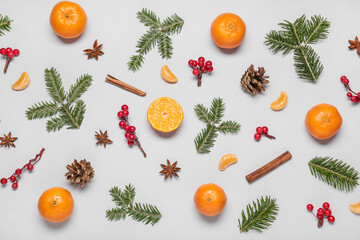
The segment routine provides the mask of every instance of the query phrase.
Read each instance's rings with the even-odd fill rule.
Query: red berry
[[[347,85],[349,84],[349,80],[348,79],[344,79],[343,82],[346,86]]]
[[[11,176],[10,179],[11,182],[15,182],[16,181],[16,177],[15,176]]]
[[[120,121],[119,124],[120,128],[125,128],[123,127],[127,124],[126,123],[125,121]]]
[[[189,66],[192,67],[192,64],[193,60],[189,60],[188,63]]]
[[[14,56],[13,52],[9,52],[7,55],[9,59],[12,59]]]
[[[130,130],[130,126],[129,125],[125,125],[124,128],[124,130],[128,132]]]
[[[312,204],[308,204],[307,206],[307,210],[310,211],[312,211],[314,207],[313,206]]]
[[[193,60],[192,63],[192,67],[196,67],[198,63],[196,62],[198,61]]]
[[[128,144],[129,146],[133,146],[134,145],[134,141],[130,140],[128,140]]]
[[[121,109],[124,111],[124,110],[128,110],[129,109],[127,105],[122,105]]]
[[[254,139],[257,141],[259,141],[261,138],[261,134],[257,133],[254,135]]]
[[[265,125],[262,129],[263,133],[266,134],[268,133],[268,129]]]
[[[324,202],[323,205],[322,205],[325,210],[329,209],[330,205],[328,202]]]
[[[207,71],[206,67],[201,67],[200,71],[201,69],[201,73],[202,71],[203,73],[207,72]]]
[[[21,169],[16,169],[15,174],[17,175],[21,175],[22,171]]]
[[[332,213],[330,209],[325,210],[325,214],[324,212],[325,216],[329,217],[330,215],[331,217],[331,213]]]
[[[318,219],[322,219],[324,216],[325,215],[321,214],[317,213],[317,217]]]
[[[13,183],[12,186],[12,187],[15,191],[18,187],[18,184],[17,183]]]
[[[344,80],[348,78],[346,76],[342,76],[340,79],[343,84],[344,82]]]
[[[353,96],[349,99],[353,102],[356,103],[358,99],[357,96]]]
[[[208,72],[212,72],[213,71],[213,67],[209,67],[211,68],[207,68],[207,70]]]
[[[203,57],[199,57],[198,60],[200,62],[205,62],[205,58]]]
[[[208,68],[212,67],[212,62],[210,61],[206,61],[205,66]]]
[[[192,74],[196,76],[199,75],[199,69],[194,69],[192,73],[194,73]]]
[[[21,52],[17,49],[14,49],[13,52],[15,56],[18,56],[20,53]]]
[[[7,179],[6,178],[2,178],[0,181],[1,185],[2,183],[3,185],[7,183]]]
[[[319,208],[317,211],[318,214],[324,215],[324,209],[323,208]]]
[[[33,164],[29,164],[28,163],[27,168],[29,171],[33,170],[34,166]]]
[[[128,132],[125,133],[125,138],[129,139],[129,138],[131,134]]]
[[[123,116],[126,117],[129,115],[129,111],[127,110],[123,110]]]
[[[347,97],[352,97],[352,93],[348,92],[347,95]]]
[[[1,48],[0,51],[1,56],[2,55],[6,55],[6,53],[7,53],[5,48]]]
[[[12,54],[12,48],[8,47],[9,48],[6,48],[7,55],[8,54],[11,52]]]
[[[257,127],[256,130],[256,132],[260,134],[264,132],[263,131],[262,127]]]
[[[134,133],[136,130],[135,126],[131,126],[129,130],[130,132]]]
[[[358,98],[360,98],[360,92],[358,92],[357,95]]]
[[[328,219],[329,222],[332,223],[335,221],[335,217],[333,216],[329,216]]]
[[[123,112],[121,111],[120,110],[117,114],[118,117],[121,118],[123,117]]]
[[[199,67],[204,67],[205,65],[203,61],[199,61],[198,64]]]
[[[136,138],[134,134],[130,134],[129,136],[129,140],[135,140],[135,138]]]

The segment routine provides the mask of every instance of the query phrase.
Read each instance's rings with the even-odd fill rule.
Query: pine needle
[[[238,219],[238,226],[241,232],[247,232],[250,230],[255,230],[261,232],[269,227],[276,219],[277,214],[279,209],[275,199],[268,196],[264,197],[266,198],[260,197],[262,198],[256,200],[256,202],[253,201],[252,204],[248,204],[246,208],[246,216],[244,209],[241,213],[242,219]]]
[[[10,32],[11,28],[11,24],[12,20],[7,16],[6,15],[4,16],[0,14],[0,36],[3,36],[5,33],[5,31]]]
[[[358,183],[359,177],[359,173],[354,168],[340,160],[327,157],[315,157],[308,163],[311,173],[314,177],[318,178],[324,182],[325,182],[336,189],[342,190],[349,191],[353,190],[355,186],[359,185]]]

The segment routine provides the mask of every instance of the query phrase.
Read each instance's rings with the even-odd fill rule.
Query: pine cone
[[[71,165],[67,165],[66,167],[69,172],[65,173],[66,178],[74,184],[79,184],[81,188],[85,187],[86,183],[90,182],[94,175],[94,171],[92,167],[91,168],[91,163],[86,161],[87,160],[81,160],[80,163],[75,160],[74,161]]]
[[[255,95],[261,92],[261,91],[265,91],[263,84],[265,84],[269,83],[269,81],[265,79],[270,77],[268,76],[264,76],[265,72],[266,72],[264,68],[265,67],[258,67],[257,71],[255,70],[253,65],[251,65],[245,72],[241,79],[241,87],[246,91],[252,94],[253,95]]]

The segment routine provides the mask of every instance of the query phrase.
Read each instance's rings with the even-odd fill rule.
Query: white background
[[[230,239],[316,239],[359,239],[360,216],[353,214],[348,208],[349,203],[360,201],[359,187],[348,193],[336,190],[311,176],[307,162],[316,156],[331,156],[341,159],[359,169],[359,105],[352,104],[346,97],[346,92],[339,80],[340,75],[348,75],[353,89],[360,89],[359,58],[355,51],[349,51],[347,41],[358,35],[359,12],[360,2],[355,0],[341,1],[241,1],[237,0],[209,1],[92,1],[78,0],[89,18],[85,33],[75,41],[65,42],[54,34],[49,23],[50,11],[57,1],[1,1],[1,14],[6,14],[14,20],[11,31],[0,38],[0,47],[20,48],[21,54],[10,63],[7,75],[0,73],[0,134],[11,132],[17,137],[16,148],[0,149],[0,177],[7,177],[17,168],[23,165],[44,147],[43,157],[32,172],[23,173],[18,190],[13,191],[10,184],[0,188],[0,239],[97,239],[101,238],[112,239],[215,239],[220,237]],[[293,65],[293,52],[285,56],[272,54],[263,43],[265,35],[285,19],[293,21],[305,13],[308,17],[319,13],[331,22],[329,38],[313,46],[325,68],[317,84],[297,78]],[[87,111],[80,130],[63,130],[48,134],[45,129],[46,120],[26,120],[25,111],[32,103],[51,99],[45,88],[44,68],[56,67],[60,73],[66,90],[81,75],[87,73],[93,76],[93,84],[82,98],[86,102]],[[147,30],[136,18],[136,12],[145,7],[152,10],[162,19],[176,13],[186,21],[181,34],[173,36],[174,55],[170,61],[161,59],[156,49],[148,54],[141,70],[135,73],[128,71],[126,62],[135,51],[136,40]],[[194,104],[201,103],[208,107],[214,97],[222,97],[227,105],[224,120],[236,120],[242,125],[238,135],[220,135],[210,154],[198,155],[192,142],[196,135],[204,126],[196,117],[193,110]],[[156,205],[164,216],[154,227],[130,220],[111,222],[105,218],[105,211],[115,206],[107,190],[114,186],[122,187],[131,182],[136,188],[136,201]],[[277,219],[271,227],[263,233],[252,232],[240,234],[237,221],[242,209],[251,201],[266,195],[276,198],[280,209]],[[304,123],[306,113],[312,106],[325,102],[336,106],[343,117],[343,126],[337,135],[329,141],[318,142],[307,133]],[[218,49],[210,38],[210,24],[222,12],[233,12],[242,17],[247,26],[246,38],[240,48],[229,53]],[[75,207],[72,217],[62,224],[48,224],[39,215],[36,202],[44,190],[56,186],[65,187],[71,192],[75,201]],[[184,120],[180,128],[172,134],[161,134],[152,129],[146,118],[146,111],[151,102],[160,96],[168,96],[178,101],[184,109]],[[228,200],[224,212],[216,218],[207,218],[197,213],[192,197],[199,185],[211,182],[218,184],[225,190]],[[265,93],[253,97],[240,88],[240,78],[250,64],[264,66],[270,78]],[[69,183],[64,176],[66,168],[74,159],[90,161],[96,172],[92,182],[82,189]],[[148,156],[145,160],[138,148],[128,148],[118,123],[117,113],[123,103],[130,106],[130,122],[137,127],[137,133]],[[293,159],[250,185],[245,179],[246,175],[287,150],[293,154]],[[200,56],[213,61],[214,73],[203,76],[203,86],[199,88],[187,64],[188,60]],[[308,202],[318,207],[327,200],[336,219],[334,224],[324,223],[323,229],[318,229],[316,219],[305,209]],[[105,82],[105,74],[110,74],[147,92],[146,98],[134,95]],[[158,173],[166,159],[177,162],[181,170],[179,179],[165,181]],[[91,47],[95,39],[104,44],[104,55],[97,61],[87,59],[82,50]],[[280,112],[273,112],[268,105],[284,90],[289,94],[288,106]],[[227,153],[235,153],[240,160],[222,173],[217,168],[220,157]],[[114,143],[105,148],[95,145],[94,131],[107,130]],[[20,92],[13,91],[10,86],[27,70],[31,79],[30,87]],[[171,85],[162,80],[159,69],[166,63],[179,79],[178,83]],[[276,136],[276,141],[264,138],[258,143],[253,140],[256,126],[269,126],[269,133]],[[1,59],[0,64],[5,65],[5,59]]]

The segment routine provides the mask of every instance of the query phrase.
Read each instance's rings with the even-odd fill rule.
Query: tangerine
[[[281,110],[286,106],[288,99],[287,93],[284,91],[283,90],[280,94],[280,95],[277,100],[276,100],[270,104],[270,107],[274,110],[276,111]]]
[[[317,105],[310,109],[307,113],[305,120],[305,124],[308,131],[314,138],[321,140],[328,139],[335,135],[339,130],[342,124],[342,118],[336,107],[329,104],[323,103],[318,105]]]
[[[223,171],[229,166],[232,164],[236,163],[238,160],[237,156],[234,154],[227,154],[223,156],[220,161],[218,166],[219,170]]]
[[[17,90],[15,91],[19,91],[25,89],[30,83],[30,78],[28,73],[27,72],[23,72],[19,79],[12,85],[12,89]]]
[[[40,196],[38,203],[38,208],[39,212],[43,219],[50,222],[57,223],[62,222],[68,219],[71,215],[73,211],[74,205],[74,201],[70,192],[63,188],[59,187],[55,187],[47,190]]]
[[[226,49],[232,49],[238,47],[242,42],[245,36],[246,30],[246,26],[244,22],[238,15],[231,13],[223,13],[216,18],[212,23],[211,28],[211,35],[213,40],[218,47]]]
[[[67,1],[61,1],[54,6],[50,15],[50,22],[51,26],[56,34],[61,37],[66,39],[70,39],[79,37],[84,31],[86,27],[87,21],[87,16],[85,12],[82,7],[78,4],[73,2]]]
[[[227,200],[227,199],[226,195],[224,191],[221,187],[217,185],[212,183],[207,183],[209,184],[204,184],[199,187],[196,192],[194,196],[194,199],[195,205],[198,211],[202,214],[208,216],[214,216],[220,214],[223,210],[226,204]]]
[[[353,203],[349,205],[349,209],[354,213],[356,214],[360,214],[360,202],[356,202],[358,203]]]
[[[178,79],[174,73],[172,73],[172,72],[167,65],[164,65],[161,69],[161,75],[164,80],[169,83],[175,83],[179,80]]]

